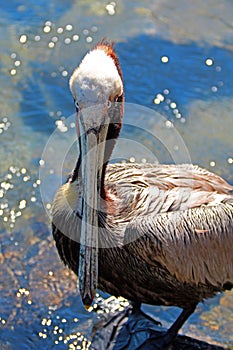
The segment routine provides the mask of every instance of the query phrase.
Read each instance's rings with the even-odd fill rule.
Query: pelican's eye
[[[75,107],[77,114],[80,110],[80,108],[78,103],[75,99],[74,101]]]

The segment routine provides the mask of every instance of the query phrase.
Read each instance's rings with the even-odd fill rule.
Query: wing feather
[[[150,264],[154,265],[159,264],[163,266],[174,276],[181,282],[193,284],[210,284],[217,287],[221,287],[226,283],[233,283],[233,199],[227,203],[221,203],[217,206],[210,207],[204,206],[183,211],[170,212],[139,218],[127,225],[125,232],[125,238],[124,243],[131,254],[136,255]]]

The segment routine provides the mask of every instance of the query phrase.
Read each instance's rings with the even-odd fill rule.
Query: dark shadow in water
[[[136,313],[132,313],[129,305],[128,309],[108,316],[99,321],[94,331],[91,349],[94,350],[123,350],[127,349],[142,350],[157,350],[158,341],[155,338],[152,342],[151,337],[153,336],[158,338],[167,330],[154,323],[137,312]],[[172,350],[220,350],[224,348],[216,346],[185,336],[177,336],[172,346]]]

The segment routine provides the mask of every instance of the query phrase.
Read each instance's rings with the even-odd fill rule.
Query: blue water
[[[226,0],[220,4],[216,1],[197,2],[193,4],[178,0],[172,3],[168,1],[132,1],[110,3],[103,1],[40,1],[35,2],[27,1],[11,1],[0,5],[0,69],[1,95],[0,136],[1,140],[0,157],[1,161],[0,214],[1,221],[0,236],[0,347],[4,349],[66,349],[76,341],[81,345],[85,337],[89,338],[97,316],[84,311],[78,293],[75,276],[63,267],[57,256],[51,236],[49,212],[53,195],[59,182],[63,181],[75,162],[77,154],[75,143],[65,157],[61,177],[59,171],[60,151],[74,133],[72,124],[73,102],[68,86],[69,76],[88,49],[105,36],[115,41],[123,72],[125,83],[126,101],[152,109],[156,116],[140,121],[134,119],[133,113],[126,114],[122,138],[131,138],[148,148],[156,148],[153,153],[159,162],[175,161],[165,146],[168,141],[153,143],[146,133],[139,134],[140,127],[156,133],[158,112],[171,123],[171,142],[178,142],[178,136],[183,140],[190,160],[217,173],[233,184],[232,104],[233,100],[232,29],[233,4]],[[233,294],[229,292],[199,305],[196,312],[183,328],[184,333],[214,343],[233,345],[233,320],[232,316]],[[47,173],[40,178],[38,173],[44,148],[56,128],[59,146],[50,164],[45,167]],[[177,314],[177,309],[152,308],[145,305],[146,310],[153,314],[167,326]],[[122,141],[121,150],[140,161],[143,156],[132,143],[131,148]],[[139,129],[132,128],[132,123],[139,123]],[[186,155],[184,149],[179,149],[181,155]],[[149,160],[149,152],[145,157]]]

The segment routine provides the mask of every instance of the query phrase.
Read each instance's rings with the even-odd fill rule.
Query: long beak
[[[102,170],[105,148],[105,142],[109,125],[102,125],[99,129],[93,128],[87,128],[84,124],[81,117],[79,117],[78,123],[81,139],[80,145],[81,147],[81,160],[82,194],[83,198],[81,231],[80,244],[79,267],[78,275],[79,277],[79,287],[81,296],[84,306],[90,306],[95,296],[98,280],[98,212],[100,204],[100,191]]]

